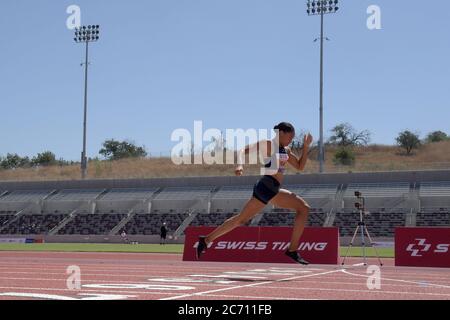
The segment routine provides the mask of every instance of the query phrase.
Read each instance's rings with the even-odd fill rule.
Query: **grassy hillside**
[[[326,172],[360,172],[406,170],[450,169],[450,141],[425,145],[415,151],[413,155],[406,156],[401,149],[395,146],[372,145],[367,147],[355,148],[356,162],[354,166],[335,166],[332,161],[336,148],[326,148]],[[130,159],[111,162],[107,161],[94,161],[89,163],[88,174],[88,179],[115,179],[138,178],[158,178],[200,176],[226,176],[233,175],[234,165],[176,165],[168,158],[159,158],[157,159]],[[56,166],[37,168],[9,170],[0,170],[0,181],[15,181],[56,180],[75,180],[80,178],[79,165],[71,166]],[[318,154],[312,153],[305,169],[306,173],[318,172],[319,164],[316,160]],[[245,175],[259,175],[260,165],[246,166]],[[294,170],[288,170],[288,174],[294,174]]]

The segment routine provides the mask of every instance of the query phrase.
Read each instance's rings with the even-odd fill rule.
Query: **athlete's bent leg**
[[[248,201],[243,210],[240,214],[229,219],[211,233],[206,237],[200,237],[199,240],[196,251],[196,255],[197,259],[205,252],[207,248],[209,243],[238,227],[245,224],[263,209],[267,205],[254,197]]]
[[[205,238],[206,245],[220,237],[236,228],[245,224],[249,221],[267,205],[257,199],[253,197],[254,198],[250,199],[244,207],[241,213],[225,221],[222,225],[217,228]]]
[[[294,223],[290,245],[290,246],[286,254],[291,258],[297,262],[303,264],[308,264],[308,262],[301,258],[297,252],[299,245],[300,239],[304,231],[305,226],[308,218],[310,207],[303,199],[289,191],[281,189],[279,194],[270,202],[277,206],[282,208],[293,209],[296,211],[296,217]]]

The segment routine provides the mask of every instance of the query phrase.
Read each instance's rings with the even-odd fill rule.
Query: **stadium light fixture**
[[[89,25],[87,26],[81,26],[75,29],[75,36],[74,41],[77,43],[81,43],[86,45],[86,53],[84,66],[85,68],[85,83],[84,106],[84,111],[83,134],[83,150],[81,156],[81,178],[85,180],[87,173],[87,164],[86,147],[87,125],[87,99],[88,67],[89,63],[88,59],[89,53],[89,43],[98,41],[100,36],[100,25]]]
[[[307,3],[307,11],[308,15],[317,15],[334,13],[338,11],[339,9],[338,4],[339,4],[338,0],[308,0]]]
[[[320,130],[319,151],[320,173],[324,172],[325,151],[324,150],[324,139],[323,116],[323,85],[324,79],[323,72],[324,66],[323,62],[324,54],[324,39],[329,40],[326,38],[324,38],[324,15],[329,14],[336,13],[339,9],[339,0],[307,0],[307,14],[310,16],[321,15],[321,24],[320,47]]]

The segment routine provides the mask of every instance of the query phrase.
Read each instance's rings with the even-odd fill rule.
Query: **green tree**
[[[0,167],[4,169],[14,169],[24,167],[26,167],[30,165],[30,161],[28,157],[21,157],[17,154],[12,154],[8,153],[6,157],[1,159],[0,160]]]
[[[398,145],[402,148],[406,150],[407,155],[410,155],[413,149],[417,149],[419,148],[421,144],[420,140],[419,135],[408,130],[404,130],[406,131],[401,132],[397,138],[396,139]]]
[[[108,160],[116,160],[128,158],[138,158],[147,156],[147,152],[145,151],[145,147],[140,147],[136,146],[133,142],[125,141],[117,141],[113,139],[103,142],[103,148],[98,153]]]
[[[444,132],[440,131],[435,131],[428,134],[425,140],[426,143],[431,143],[444,141],[449,140],[449,139],[448,135]]]
[[[40,165],[45,166],[54,165],[57,163],[55,154],[50,151],[46,151],[42,153],[38,153],[38,155],[31,160],[33,161],[31,161],[33,165]]]
[[[371,137],[371,133],[367,130],[362,131],[358,133],[350,124],[346,123],[342,123],[334,127],[331,131],[333,134],[328,141],[329,144],[335,145],[343,147],[351,146],[366,145],[370,142]]]
[[[333,160],[334,164],[337,165],[347,165],[349,166],[354,164],[355,162],[355,155],[351,149],[347,148],[340,148],[335,154]]]

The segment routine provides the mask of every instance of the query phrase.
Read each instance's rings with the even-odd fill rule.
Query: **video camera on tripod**
[[[363,215],[370,215],[370,212],[366,211],[365,208],[365,200],[362,196],[361,192],[357,191],[354,192],[356,198],[357,196],[358,201],[354,203],[355,208],[361,211]]]
[[[365,210],[365,199],[359,191],[355,191],[355,196],[359,200],[355,204],[355,206],[359,211],[360,218],[352,239],[343,260],[342,265],[344,265],[350,248],[352,247],[359,230],[360,228],[361,241],[364,265],[367,266],[366,253],[365,235],[367,235],[371,245],[374,249],[379,262],[381,267],[383,264],[380,258],[377,250],[373,243],[372,239],[365,223],[365,216],[371,214]]]

